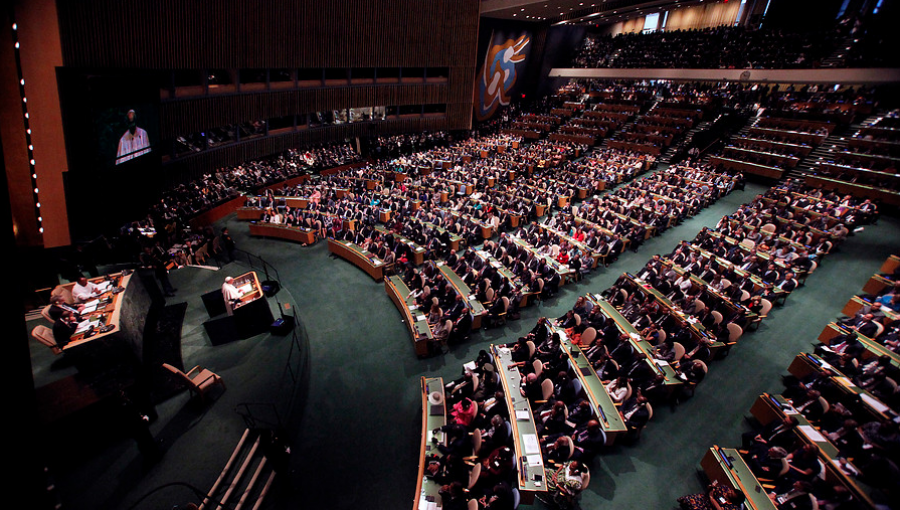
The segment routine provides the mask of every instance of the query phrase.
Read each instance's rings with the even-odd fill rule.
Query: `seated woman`
[[[574,506],[576,498],[587,487],[590,477],[589,469],[582,463],[576,460],[571,460],[561,465],[556,472],[551,475],[548,481],[548,489],[552,496],[554,502],[562,508],[566,508]]]
[[[606,386],[606,389],[612,400],[616,403],[622,403],[627,396],[628,388],[628,381],[627,377],[623,375],[618,377]]]

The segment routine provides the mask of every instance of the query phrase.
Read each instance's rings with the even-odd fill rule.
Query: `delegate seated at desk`
[[[233,315],[234,311],[234,304],[240,300],[243,294],[234,284],[234,278],[229,276],[225,280],[222,286],[222,291],[225,302],[226,310],[228,315]]]
[[[84,303],[103,294],[100,286],[88,281],[86,277],[80,277],[77,281],[72,290],[72,295],[77,303]]]
[[[57,321],[67,312],[71,312],[76,315],[76,317],[80,319],[80,314],[84,309],[84,305],[78,305],[76,308],[67,304],[62,296],[52,296],[50,300],[51,303],[48,312],[48,314],[53,321]]]
[[[62,314],[53,324],[52,332],[57,345],[60,349],[64,348],[79,327],[79,321],[74,312],[66,310]]]

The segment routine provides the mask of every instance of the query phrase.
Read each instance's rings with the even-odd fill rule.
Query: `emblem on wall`
[[[508,105],[510,101],[509,95],[517,80],[517,74],[516,65],[524,61],[526,57],[523,51],[530,42],[530,38],[526,34],[514,39],[508,39],[502,43],[489,46],[482,70],[477,81],[477,94],[475,111],[477,119],[482,121],[491,117],[499,107]]]

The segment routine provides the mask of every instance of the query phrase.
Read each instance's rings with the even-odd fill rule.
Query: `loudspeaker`
[[[271,326],[271,333],[275,335],[281,336],[285,336],[291,333],[294,326],[294,317],[290,316],[284,316],[274,321]]]
[[[260,283],[264,294],[268,297],[273,297],[280,289],[280,285],[278,281],[272,280],[267,280]]]

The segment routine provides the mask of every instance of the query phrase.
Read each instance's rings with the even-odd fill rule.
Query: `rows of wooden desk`
[[[418,308],[416,301],[408,287],[398,275],[385,278],[384,283],[386,292],[401,314],[409,332],[414,345],[415,354],[419,357],[429,356],[434,338],[433,333],[426,319],[426,314]]]
[[[307,228],[259,222],[252,222],[249,227],[250,235],[253,236],[282,239],[310,245],[316,243],[316,235],[312,229]]]
[[[329,238],[328,241],[328,247],[330,252],[349,261],[370,275],[374,280],[379,281],[384,280],[384,262],[378,258],[373,254],[353,243]]]

